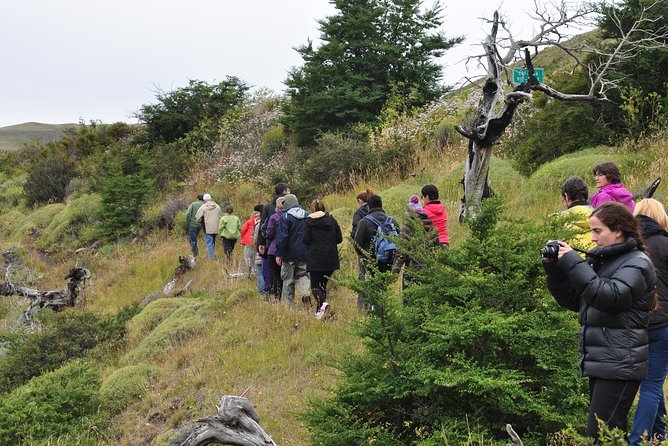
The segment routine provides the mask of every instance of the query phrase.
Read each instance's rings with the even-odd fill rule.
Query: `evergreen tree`
[[[438,97],[445,91],[439,84],[442,68],[433,60],[461,39],[446,39],[441,32],[435,31],[442,23],[440,4],[424,11],[421,0],[333,0],[338,13],[319,22],[323,45],[316,49],[311,41],[297,49],[304,61],[304,65],[290,72],[286,83],[291,101],[286,106],[286,125],[294,134],[298,145],[310,145],[319,133],[342,130],[354,123],[374,123],[393,90],[409,99],[407,107],[420,106]]]
[[[500,220],[501,210],[498,199],[485,200],[479,217],[470,222],[471,234],[460,247],[418,251],[399,246],[426,267],[411,274],[416,283],[404,291],[405,307],[390,285],[397,278],[388,272],[372,274],[365,283],[350,277],[348,285],[361,292],[374,307],[358,331],[365,341],[366,351],[349,355],[338,367],[343,373],[331,398],[314,401],[305,417],[313,436],[313,443],[323,446],[391,445],[492,444],[508,438],[504,430],[506,423],[511,423],[527,445],[546,444],[548,435],[568,426],[580,427],[586,419],[587,396],[578,371],[578,315],[560,308],[546,289],[538,251],[547,238],[573,236],[563,229],[563,218],[537,224],[507,219]]]

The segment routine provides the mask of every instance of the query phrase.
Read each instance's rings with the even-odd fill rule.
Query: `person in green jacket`
[[[231,255],[238,238],[240,237],[241,223],[240,219],[235,215],[233,213],[233,207],[229,205],[225,207],[225,211],[221,218],[219,225],[219,233],[223,241],[223,249],[228,261],[231,259]]]
[[[186,220],[186,226],[192,251],[194,257],[198,256],[199,251],[198,250],[197,238],[202,228],[201,221],[198,221],[195,217],[199,209],[203,203],[203,195],[197,195],[197,200],[191,203],[187,209],[185,218]]]

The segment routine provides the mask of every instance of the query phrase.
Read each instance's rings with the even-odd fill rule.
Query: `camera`
[[[545,246],[541,248],[540,253],[543,258],[551,260],[555,260],[558,258],[558,254],[561,244],[561,242],[557,240],[548,240]]]

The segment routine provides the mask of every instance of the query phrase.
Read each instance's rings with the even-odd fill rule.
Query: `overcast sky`
[[[302,60],[293,48],[319,37],[317,20],[336,12],[328,0],[127,0],[104,1],[84,0],[1,0],[0,5],[0,54],[3,62],[0,66],[0,127],[26,122],[61,123],[96,120],[108,123],[118,121],[135,122],[131,115],[143,104],[154,102],[156,87],[167,91],[187,85],[188,79],[197,79],[212,83],[223,80],[227,75],[237,76],[254,87],[265,87],[281,92],[289,68],[302,65]],[[525,36],[533,30],[528,13],[532,10],[533,0],[508,0],[504,3],[496,0],[445,0],[443,32],[448,36],[467,35],[466,42],[447,53],[441,61],[445,67],[444,83],[456,83],[466,73],[463,64],[458,62],[468,53],[480,51],[472,47],[482,40],[487,29],[480,17],[489,17],[498,6],[511,21],[516,35]]]

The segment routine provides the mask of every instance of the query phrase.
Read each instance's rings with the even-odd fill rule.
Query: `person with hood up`
[[[621,175],[618,166],[612,162],[604,162],[594,167],[593,171],[595,178],[596,185],[600,190],[592,196],[591,204],[594,209],[604,203],[613,201],[623,203],[632,213],[635,207],[632,194],[625,188],[621,182]]]
[[[203,195],[197,195],[197,200],[191,203],[187,209],[185,217],[188,234],[192,252],[194,257],[197,257],[199,253],[197,241],[197,237],[202,229],[202,223],[198,220],[195,217],[199,209],[203,204]]]
[[[421,193],[424,203],[422,207],[423,211],[431,221],[438,234],[439,242],[442,246],[449,246],[449,238],[447,232],[447,213],[445,208],[439,199],[439,192],[437,187],[431,183],[422,188]]]
[[[241,235],[241,223],[239,217],[233,214],[233,207],[230,205],[226,205],[224,214],[221,217],[219,224],[219,233],[223,241],[223,248],[228,262],[230,261],[233,250],[238,239]]]
[[[282,291],[281,266],[276,261],[276,238],[278,231],[279,225],[284,209],[284,197],[281,196],[276,199],[275,206],[275,212],[268,220],[266,230],[267,255],[266,256],[269,266],[269,277],[268,298],[280,300]]]
[[[641,382],[637,407],[635,414],[632,432],[629,437],[629,441],[632,446],[640,445],[642,437],[657,444],[666,439],[666,428],[665,423],[666,411],[664,389],[664,384],[668,369],[668,216],[662,204],[655,199],[643,199],[636,204],[634,213],[638,219],[638,223],[657,276],[657,287],[658,307],[650,314],[648,335],[649,339],[649,365],[647,378]]]
[[[198,210],[196,214],[195,219],[199,221],[203,218],[204,220],[204,234],[207,251],[207,256],[211,259],[216,261],[215,247],[215,243],[218,232],[219,225],[222,214],[222,211],[218,204],[214,202],[210,194],[204,194],[203,197],[204,203]]]
[[[280,219],[276,243],[276,263],[281,266],[281,277],[283,283],[281,300],[290,307],[294,306],[295,301],[294,296],[296,290],[303,301],[310,298],[310,293],[306,268],[307,249],[303,242],[303,237],[305,225],[305,221],[308,216],[308,212],[300,207],[296,195],[288,194],[283,197],[284,213]]]
[[[325,204],[319,199],[314,199],[310,205],[311,212],[306,220],[303,238],[303,242],[308,248],[306,268],[310,277],[311,291],[317,303],[316,310],[316,319],[322,319],[328,313],[329,307],[327,300],[327,284],[334,271],[340,269],[340,263],[337,245],[343,242],[341,229],[336,219],[326,212]]]

